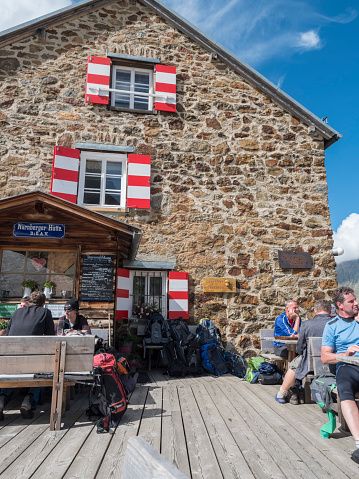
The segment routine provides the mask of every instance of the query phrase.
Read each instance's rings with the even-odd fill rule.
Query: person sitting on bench
[[[299,315],[299,309],[296,301],[292,300],[288,300],[285,304],[285,312],[277,317],[275,321],[274,332],[274,336],[294,336],[298,334],[300,327],[301,323],[301,319]],[[274,340],[274,353],[278,356],[288,360],[288,351],[287,346],[283,343],[278,342]]]
[[[54,323],[52,317],[51,310],[44,308],[46,297],[41,291],[34,291],[29,298],[29,305],[16,310],[11,317],[6,330],[6,336],[32,336],[55,335]],[[30,388],[21,405],[20,411],[23,418],[33,418],[33,410],[38,402],[42,387]],[[3,420],[3,410],[13,390],[12,388],[4,388],[0,390],[0,420]]]
[[[275,396],[275,399],[281,404],[285,404],[289,395],[289,391],[297,381],[301,381],[308,373],[308,359],[307,339],[310,337],[322,337],[325,326],[328,321],[332,319],[331,314],[331,302],[324,300],[317,300],[314,305],[314,309],[315,315],[313,319],[304,322],[300,331],[296,350],[298,355],[290,364],[279,391]],[[294,390],[290,398],[290,403],[295,405],[299,404],[298,394],[297,390]]]
[[[359,463],[359,410],[355,400],[355,396],[359,391],[359,365],[347,364],[341,362],[337,360],[337,356],[359,356],[359,323],[354,319],[358,314],[358,304],[353,289],[346,287],[340,287],[335,290],[333,294],[333,303],[338,307],[338,315],[326,324],[323,334],[321,353],[321,359],[324,364],[336,364],[336,385],[341,405],[342,413],[356,444],[356,448],[351,457],[354,462]]]

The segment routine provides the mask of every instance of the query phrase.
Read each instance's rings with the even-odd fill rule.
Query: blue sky
[[[359,92],[358,88],[359,58],[359,2],[344,0],[238,0],[161,0],[166,4],[231,51],[319,117],[328,117],[329,124],[344,136],[326,151],[326,159],[332,227],[336,232],[337,245],[346,248],[346,241],[359,233],[359,173],[357,141],[359,137]],[[0,31],[71,4],[71,0],[0,0]],[[345,255],[339,259],[346,260],[359,256],[359,244],[352,246],[350,256]]]

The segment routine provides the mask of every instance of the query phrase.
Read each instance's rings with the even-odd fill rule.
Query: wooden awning
[[[0,200],[0,216],[1,220],[0,239],[0,246],[14,246],[19,240],[12,235],[15,222],[34,223],[57,223],[66,225],[65,239],[48,238],[44,239],[38,238],[21,238],[21,244],[25,246],[43,245],[46,240],[46,246],[60,248],[81,246],[83,251],[118,251],[119,257],[131,260],[135,257],[141,236],[141,229],[131,225],[85,208],[40,191],[35,191],[6,198]]]

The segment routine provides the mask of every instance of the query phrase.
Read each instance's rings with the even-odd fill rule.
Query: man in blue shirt
[[[359,366],[340,362],[335,358],[338,356],[350,356],[359,355],[359,324],[355,318],[358,314],[358,303],[352,289],[347,287],[342,287],[335,290],[333,294],[333,301],[339,311],[337,316],[326,324],[323,334],[321,354],[321,359],[324,364],[337,364],[336,377],[336,383],[341,405],[342,412],[354,439],[356,444],[356,449],[352,454],[352,459],[359,464],[359,410],[355,401],[355,394],[359,392]]]
[[[285,304],[285,312],[277,317],[275,322],[274,331],[274,336],[293,336],[298,335],[301,323],[301,319],[299,315],[299,309],[296,301],[292,300],[288,300]],[[274,351],[276,355],[281,357],[288,360],[288,351],[285,343],[282,343],[274,341]]]

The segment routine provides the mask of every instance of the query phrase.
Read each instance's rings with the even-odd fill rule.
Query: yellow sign
[[[232,278],[203,278],[203,292],[223,292],[236,293],[236,280]]]

